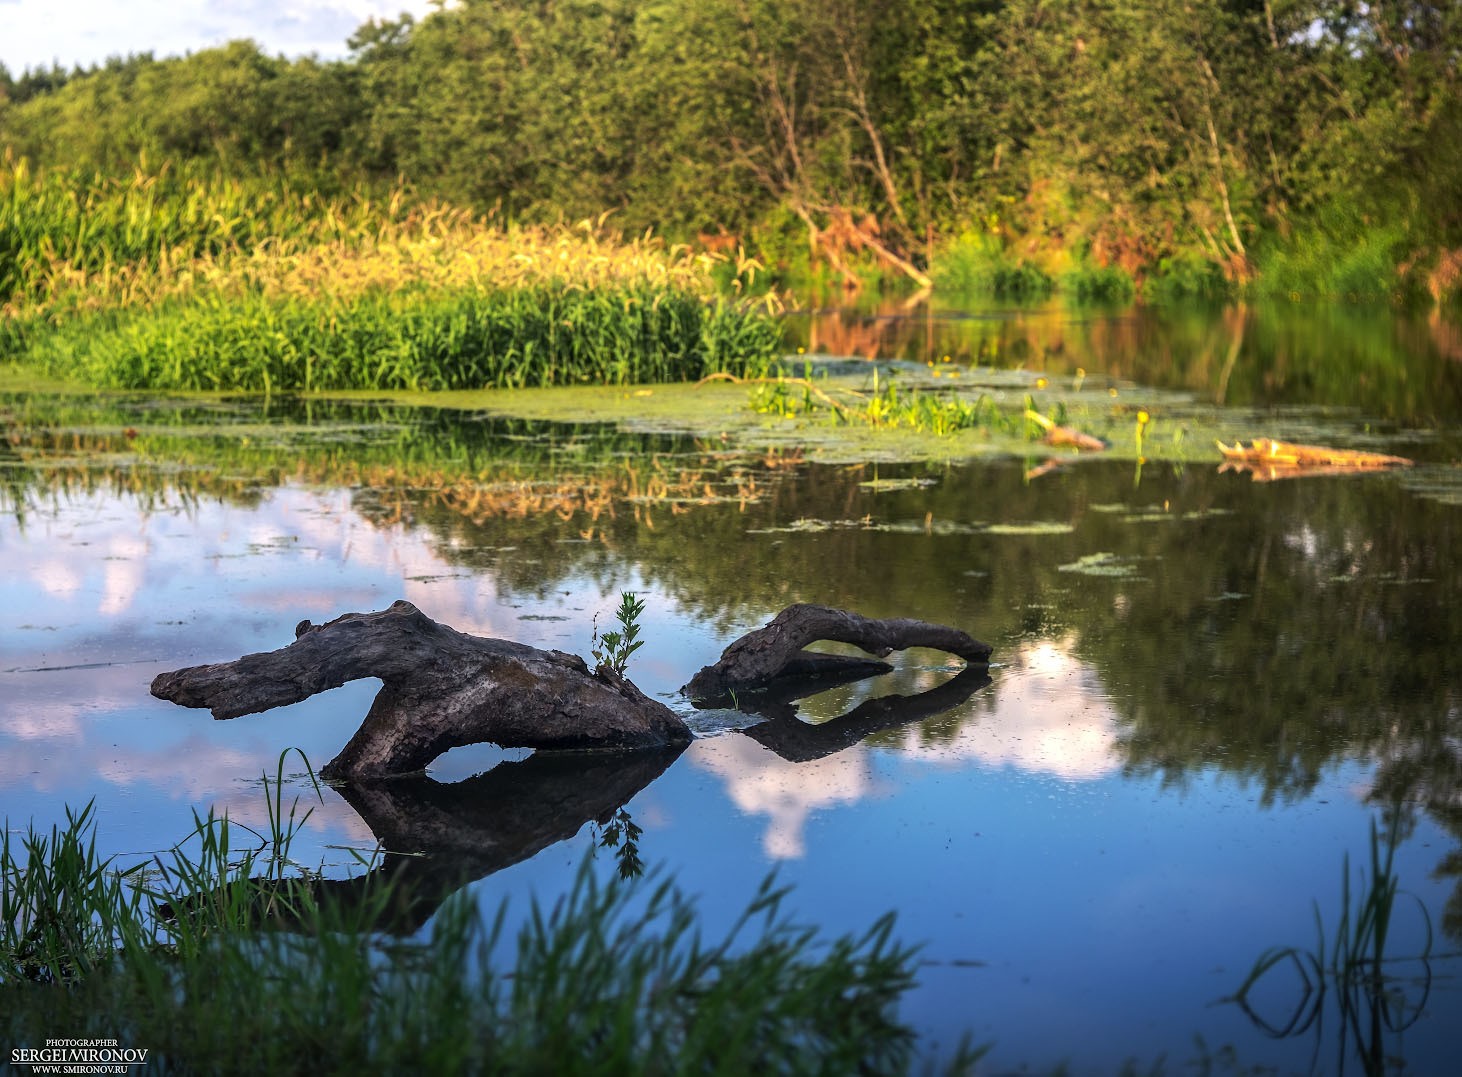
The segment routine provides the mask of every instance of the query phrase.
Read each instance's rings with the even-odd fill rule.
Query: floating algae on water
[[[904,534],[965,535],[980,533],[986,529],[980,525],[962,523],[944,519],[927,519],[888,521],[875,521],[867,517],[855,519],[819,519],[799,518],[784,526],[748,529],[746,534],[814,534],[837,530],[850,530]]]
[[[986,534],[1036,536],[1069,534],[1075,530],[1074,524],[1052,521],[1033,521],[1028,523],[994,524],[985,528]]]
[[[1100,577],[1140,579],[1136,573],[1136,567],[1131,560],[1109,552],[1101,552],[1082,556],[1076,561],[1058,566],[1058,571]]]
[[[1190,522],[1235,514],[1232,509],[1208,508],[1207,509],[1176,512],[1155,509],[1151,511],[1136,512],[1124,514],[1119,517],[1120,522],[1127,523],[1182,522]]]
[[[859,488],[876,492],[908,490],[921,488],[936,485],[936,480],[925,478],[912,477],[908,478],[878,478],[858,483]]]

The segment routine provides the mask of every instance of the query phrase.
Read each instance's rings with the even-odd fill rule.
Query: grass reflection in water
[[[96,816],[89,805],[48,836],[34,831],[0,849],[0,1029],[8,1043],[41,1045],[58,1027],[76,1035],[122,1033],[164,1071],[293,1072],[305,1058],[381,1072],[606,1073],[703,1072],[898,1072],[914,1061],[914,1033],[896,1017],[896,1000],[913,982],[915,950],[894,940],[891,913],[863,933],[827,940],[782,912],[786,892],[768,879],[723,939],[703,942],[696,906],[667,880],[600,880],[585,862],[570,891],[546,908],[534,902],[518,933],[510,966],[501,961],[506,906],[489,918],[460,890],[462,863],[437,844],[425,857],[376,852],[353,879],[327,880],[293,865],[290,846],[309,813],[282,806],[283,755],[274,782],[263,783],[272,828],[242,849],[240,828],[224,817],[197,818],[189,841],[151,862],[121,867],[95,853]],[[632,844],[639,830],[621,809],[601,838],[605,845]],[[429,835],[421,812],[400,812],[393,818]],[[978,1053],[961,1048],[950,1069],[967,1069]],[[571,786],[582,795],[597,784],[576,772]],[[426,899],[433,919],[407,916]]]
[[[1404,895],[1393,867],[1399,836],[1397,827],[1388,827],[1383,837],[1372,819],[1368,868],[1357,873],[1358,888],[1353,890],[1349,856],[1343,862],[1339,921],[1328,940],[1319,904],[1315,905],[1316,943],[1312,950],[1294,946],[1275,947],[1262,953],[1234,996],[1224,1001],[1236,1004],[1255,1025],[1274,1038],[1314,1036],[1313,1072],[1323,1071],[1319,1063],[1326,1039],[1326,1016],[1333,1013],[1337,1022],[1330,1041],[1337,1047],[1336,1072],[1344,1072],[1348,1060],[1355,1060],[1369,1076],[1389,1072],[1400,1055],[1401,1036],[1421,1019],[1433,986],[1433,938],[1430,917],[1422,901],[1413,898],[1422,928],[1419,952],[1398,954],[1387,951],[1399,897]]]

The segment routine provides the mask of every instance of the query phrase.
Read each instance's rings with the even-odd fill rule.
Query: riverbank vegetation
[[[0,72],[0,146],[40,170],[79,170],[113,176],[188,165],[229,177],[264,176],[277,188],[334,198],[403,181],[412,193],[516,224],[586,219],[611,209],[619,226],[726,251],[741,245],[786,276],[810,273],[853,284],[876,274],[1015,294],[1054,288],[1100,297],[1237,292],[1455,302],[1462,259],[1462,80],[1462,14],[1453,6],[1414,3],[1339,5],[1311,0],[1129,4],[1090,0],[1057,8],[1042,0],[884,4],[829,0],[574,0],[552,4],[465,0],[421,17],[367,22],[355,32],[346,60],[272,58],[245,41],[175,59],[118,58],[90,71]]]
[[[148,1064],[185,1072],[293,1072],[304,1060],[328,1057],[333,1067],[503,1073],[664,1073],[769,1067],[778,1072],[902,1072],[915,1062],[915,1036],[896,1014],[897,999],[912,985],[915,951],[893,940],[890,915],[863,934],[828,940],[789,920],[781,908],[784,892],[764,884],[723,940],[701,939],[696,907],[668,881],[600,879],[587,861],[570,892],[523,918],[514,946],[504,930],[506,908],[486,915],[467,892],[422,894],[366,857],[351,883],[329,881],[293,866],[289,852],[310,811],[286,804],[278,775],[264,783],[271,828],[261,836],[222,817],[196,818],[189,840],[147,862],[124,866],[96,852],[96,815],[89,805],[49,831],[2,832],[0,869],[0,1032],[17,1048],[42,1049],[60,1028],[75,1038],[122,1036],[118,1049],[145,1050]],[[397,937],[385,926],[414,900],[444,900],[428,931]]]
[[[501,226],[462,210],[410,199],[399,188],[374,201],[363,189],[329,199],[262,178],[226,178],[195,168],[110,178],[94,173],[32,173],[23,161],[0,175],[0,280],[10,287],[0,337],[8,355],[100,387],[253,390],[372,388],[432,389],[685,380],[724,370],[759,371],[779,352],[780,332],[762,304],[723,294],[712,275],[727,259],[668,246],[650,236],[625,240],[596,221],[557,227]],[[725,266],[723,278],[735,286],[754,277],[756,265],[743,257]]]

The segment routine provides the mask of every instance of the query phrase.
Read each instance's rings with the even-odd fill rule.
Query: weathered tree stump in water
[[[345,748],[320,771],[328,779],[378,779],[419,772],[452,747],[481,743],[540,749],[634,750],[687,744],[692,736],[681,718],[603,665],[592,672],[577,655],[464,634],[432,620],[408,602],[399,601],[380,613],[347,613],[321,626],[301,621],[294,642],[279,650],[161,674],[152,681],[152,695],[189,707],[210,708],[215,719],[230,719],[293,703],[356,679],[376,677],[384,682],[362,724]],[[940,649],[983,667],[992,648],[955,629],[910,619],[875,620],[827,607],[796,604],[726,648],[720,661],[701,670],[684,691],[700,701],[739,691],[762,690],[790,697],[806,693],[787,689],[817,681],[847,681],[887,670],[887,663],[804,651],[805,644],[821,639],[851,643],[879,656],[914,646]],[[877,724],[888,720],[882,712],[859,719]]]
[[[715,699],[732,693],[768,687],[780,678],[813,678],[824,676],[846,680],[850,669],[862,677],[891,667],[865,659],[822,654],[802,650],[815,640],[850,643],[881,658],[896,650],[918,647],[932,648],[956,655],[972,665],[986,665],[993,648],[958,629],[911,619],[871,619],[848,611],[802,603],[786,608],[763,628],[752,631],[730,644],[717,662],[700,670],[681,691],[694,699]]]
[[[356,679],[378,677],[384,682],[358,732],[321,773],[328,778],[382,778],[420,771],[449,748],[483,742],[539,749],[637,749],[687,743],[692,737],[684,723],[664,705],[647,697],[629,681],[603,669],[591,673],[582,658],[559,651],[546,651],[509,641],[470,636],[434,621],[409,603],[400,600],[383,612],[346,614],[323,625],[299,624],[295,642],[279,650],[161,674],[152,681],[152,695],[189,707],[210,708],[215,719],[229,719],[296,702]]]

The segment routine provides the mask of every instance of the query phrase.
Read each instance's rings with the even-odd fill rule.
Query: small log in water
[[[850,643],[881,659],[893,651],[922,646],[954,654],[972,665],[986,665],[993,648],[958,629],[911,619],[871,619],[852,612],[821,606],[800,604],[788,607],[763,628],[752,631],[730,644],[717,662],[700,670],[681,691],[696,700],[723,698],[730,693],[765,688],[780,678],[825,676],[837,678],[851,666],[869,666],[869,660],[819,654],[802,649],[816,640]]]
[[[629,681],[603,669],[592,673],[580,657],[557,651],[544,651],[514,642],[467,635],[432,620],[408,602],[400,601],[376,613],[349,613],[318,627],[305,620],[297,628],[295,642],[279,650],[161,674],[151,684],[152,695],[186,706],[211,709],[215,719],[229,719],[296,702],[356,679],[376,677],[384,682],[358,732],[321,773],[329,779],[381,778],[420,771],[449,748],[482,742],[539,749],[637,749],[687,743],[692,738],[685,724],[664,705],[647,697]]]

